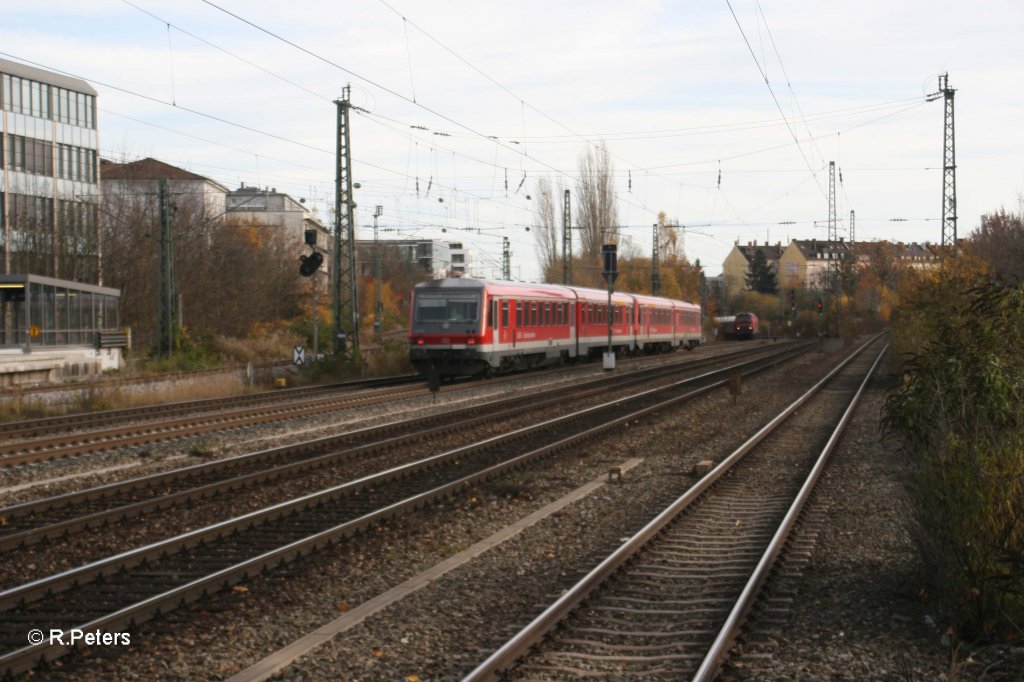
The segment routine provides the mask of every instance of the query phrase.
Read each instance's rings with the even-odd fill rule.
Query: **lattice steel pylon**
[[[939,91],[944,97],[944,147],[943,180],[942,233],[942,254],[948,250],[955,255],[957,246],[956,178],[954,107],[954,101],[955,89],[950,88],[948,82],[948,72],[939,77]]]
[[[829,161],[829,182],[828,199],[829,203],[828,214],[828,237],[829,261],[826,285],[830,296],[834,294],[839,285],[840,273],[837,224],[835,182],[835,161]]]
[[[161,178],[158,183],[158,202],[160,227],[159,250],[160,277],[158,287],[158,297],[157,314],[158,322],[157,345],[157,357],[168,357],[174,353],[177,321],[175,301],[177,297],[173,263],[173,235],[171,227],[171,215],[174,210],[169,197],[169,184],[167,178]]]
[[[503,237],[502,268],[502,279],[506,281],[511,281],[511,261],[510,242],[508,237]]]
[[[563,203],[563,240],[562,247],[563,269],[563,285],[571,285],[573,281],[572,272],[572,249],[571,224],[571,213],[570,190],[565,188]]]
[[[659,250],[659,223],[654,223],[653,228],[652,253],[652,262],[651,283],[652,295],[656,296],[660,294]]]
[[[352,190],[349,86],[344,86],[342,99],[335,100],[337,110],[336,179],[334,246],[332,268],[333,296],[332,307],[334,348],[336,353],[341,353],[358,363],[361,359],[359,344],[360,327],[358,310],[354,216],[354,206]],[[349,329],[345,329],[346,320]]]
[[[841,299],[841,281],[842,277],[841,260],[843,253],[839,244],[836,205],[835,162],[829,161],[829,187],[828,250],[827,289],[826,296],[828,303],[826,320],[828,333],[834,336],[839,337],[839,307]]]

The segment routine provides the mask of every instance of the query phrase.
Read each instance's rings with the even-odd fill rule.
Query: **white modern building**
[[[85,283],[102,283],[98,225],[99,184],[96,91],[84,81],[0,58],[0,220],[2,224],[0,251],[3,273],[29,273]]]

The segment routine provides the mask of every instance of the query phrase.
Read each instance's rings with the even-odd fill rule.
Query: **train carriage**
[[[676,346],[684,346],[688,350],[692,350],[704,342],[702,316],[702,311],[699,305],[683,301],[674,301],[674,312],[675,320],[674,329]]]
[[[475,375],[525,369],[598,356],[608,348],[610,317],[614,352],[621,354],[668,351],[681,345],[690,348],[700,343],[700,307],[686,302],[614,292],[609,310],[607,291],[567,286],[486,281],[464,278],[453,278],[417,284],[413,292],[410,326],[410,361],[423,375],[435,370],[442,376]]]

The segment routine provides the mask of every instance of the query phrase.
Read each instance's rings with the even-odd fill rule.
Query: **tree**
[[[560,282],[562,261],[561,247],[562,237],[558,208],[561,204],[559,198],[563,193],[562,188],[555,189],[550,180],[545,178],[538,181],[537,188],[538,201],[533,230],[537,254],[544,280],[548,282]]]
[[[581,251],[584,261],[596,263],[601,257],[601,251],[604,244],[617,242],[618,215],[613,180],[613,171],[610,156],[604,143],[597,147],[591,146],[579,159],[578,176],[576,198]]]
[[[758,248],[755,253],[753,258],[750,263],[746,280],[746,284],[749,290],[759,293],[770,294],[778,294],[778,288],[776,276],[769,266],[765,255],[763,249]]]
[[[965,245],[965,250],[972,254],[981,258],[990,264],[996,277],[1003,283],[1012,283],[1024,280],[1024,200],[1022,200],[1021,211],[1015,214],[1009,213],[1003,208],[994,213],[983,215],[978,230],[973,233]]]

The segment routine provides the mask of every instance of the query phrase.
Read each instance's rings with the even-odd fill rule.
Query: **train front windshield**
[[[453,325],[478,327],[480,317],[480,294],[466,293],[424,293],[419,294],[415,297],[414,312],[414,324],[416,329],[425,331],[439,327],[446,329]]]

